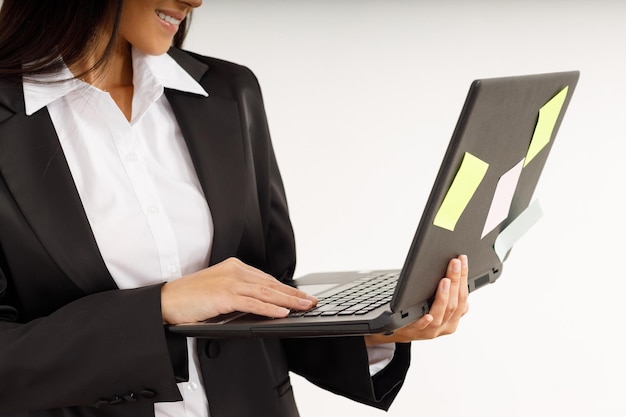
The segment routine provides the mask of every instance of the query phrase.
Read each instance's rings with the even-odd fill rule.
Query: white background
[[[298,276],[312,271],[401,267],[405,255],[471,81],[477,78],[580,69],[581,78],[536,193],[545,216],[514,249],[498,282],[471,295],[471,307],[456,335],[412,344],[413,363],[404,386],[388,414],[323,391],[294,376],[295,391],[302,417],[325,415],[394,416],[625,416],[624,375],[626,371],[623,300],[626,289],[624,266],[624,120],[626,116],[626,1],[424,1],[322,0],[308,1],[208,0],[194,16],[194,24],[186,46],[194,51],[247,65],[256,73],[262,85],[275,148],[287,190],[298,246]]]

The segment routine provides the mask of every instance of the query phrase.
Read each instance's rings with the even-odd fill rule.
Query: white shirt
[[[204,96],[209,94],[168,55],[149,56],[133,49],[134,90],[131,121],[127,120],[109,94],[77,79],[61,83],[42,83],[24,82],[26,113],[30,115],[47,106],[98,246],[107,267],[119,288],[134,288],[168,281],[199,270],[208,265],[213,237],[213,226],[211,214],[197,177],[187,148],[171,108],[164,94],[164,87]],[[189,358],[189,381],[178,385],[183,402],[155,404],[155,416],[160,417],[209,417],[209,412],[199,367],[196,344],[188,342]],[[370,373],[375,374],[393,358],[393,345],[368,350],[370,357]],[[39,78],[46,80],[70,79],[73,75],[66,69],[59,74]]]

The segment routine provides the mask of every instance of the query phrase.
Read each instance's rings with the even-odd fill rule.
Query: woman
[[[192,10],[201,5],[202,0],[4,0],[0,14],[0,317],[0,416],[101,416],[298,416],[287,373],[293,370],[326,389],[386,410],[401,386],[409,364],[409,341],[453,333],[467,308],[467,258],[452,259],[429,314],[391,336],[282,340],[189,340],[167,334],[163,324],[198,321],[236,310],[281,318],[291,309],[309,309],[317,300],[285,284],[291,279],[295,264],[294,240],[281,180],[272,149],[259,87],[251,71],[238,65],[185,52],[180,48]]]

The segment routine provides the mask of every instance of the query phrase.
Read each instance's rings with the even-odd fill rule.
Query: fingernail
[[[442,291],[444,292],[448,292],[450,288],[450,280],[446,278],[447,279],[443,279],[442,287]]]
[[[301,307],[308,308],[312,306],[314,302],[308,299],[298,299],[298,302]]]
[[[454,259],[452,265],[452,271],[456,273],[461,271],[461,261],[457,259]]]

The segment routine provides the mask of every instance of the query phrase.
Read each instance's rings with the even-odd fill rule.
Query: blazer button
[[[123,399],[128,402],[132,403],[136,402],[138,398],[136,396],[133,392],[129,392],[128,394],[122,396]]]
[[[205,354],[210,358],[215,358],[219,356],[220,352],[220,345],[218,341],[212,340],[214,341],[208,341],[205,347]]]
[[[156,396],[156,392],[146,389],[140,392],[140,395],[144,398],[148,399],[153,398]]]
[[[123,401],[123,399],[119,396],[115,395],[112,400],[109,401],[109,404],[112,405],[117,405],[122,403]]]

